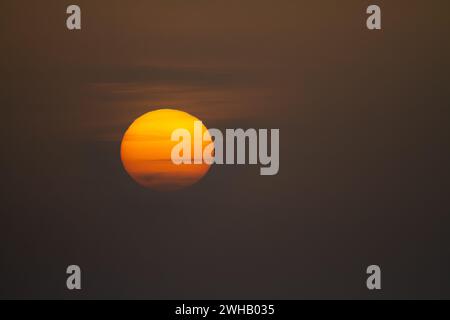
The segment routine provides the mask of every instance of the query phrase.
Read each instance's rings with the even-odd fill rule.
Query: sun
[[[194,136],[194,123],[199,119],[185,112],[172,109],[161,109],[155,111],[149,112],[136,119],[124,134],[121,145],[121,159],[126,172],[139,184],[144,187],[160,191],[171,191],[181,189],[192,185],[197,182],[208,172],[210,165],[205,163],[199,164],[185,164],[177,165],[172,162],[171,157],[172,148],[178,143],[171,140],[172,132],[177,129],[186,129]],[[207,133],[207,128],[202,124],[202,134]],[[210,143],[202,143],[203,148]]]

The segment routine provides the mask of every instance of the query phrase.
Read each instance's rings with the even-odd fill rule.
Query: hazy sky
[[[178,0],[76,1],[82,9],[82,31],[70,32],[65,27],[66,1],[4,1],[0,2],[1,34],[2,178],[0,236],[1,240],[0,297],[111,298],[386,298],[450,297],[449,206],[449,134],[450,8],[449,1],[375,1],[382,7],[383,31],[370,32],[365,28],[366,7],[374,1],[253,1]],[[261,178],[258,167],[215,166],[197,186],[173,193],[159,193],[140,188],[123,170],[119,154],[120,140],[128,125],[141,114],[163,107],[179,108],[202,119],[209,128],[281,128],[280,175]],[[65,268],[70,264],[81,265],[85,290],[76,294],[65,291]],[[383,293],[369,293],[365,286],[365,267],[378,263],[383,269]]]

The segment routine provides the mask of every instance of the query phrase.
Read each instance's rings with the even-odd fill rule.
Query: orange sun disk
[[[205,163],[199,164],[185,164],[177,165],[172,163],[171,156],[172,148],[179,142],[175,141],[171,141],[172,132],[177,129],[187,129],[193,138],[194,134],[194,122],[200,120],[189,114],[181,111],[170,109],[162,109],[147,113],[135,120],[128,129],[124,135],[121,146],[121,159],[125,169],[132,178],[143,187],[149,188],[160,191],[168,191],[177,190],[191,185],[197,182],[208,172],[210,165]],[[208,129],[203,125],[202,130],[202,134]],[[204,149],[210,142],[203,142]]]

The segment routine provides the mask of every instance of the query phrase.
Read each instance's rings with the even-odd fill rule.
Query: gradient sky
[[[279,298],[450,298],[450,237],[448,233],[450,205],[449,81],[450,57],[448,1],[382,1],[192,0],[76,1],[82,8],[82,32],[70,32],[65,28],[66,1],[5,1],[0,2],[1,46],[2,181],[0,225],[0,298]],[[204,180],[191,188],[174,193],[159,193],[140,188],[123,170],[120,160],[120,138],[136,117],[162,107],[178,108],[202,119],[209,128],[281,128],[280,174],[274,177],[260,177],[258,166],[214,166]],[[85,290],[78,294],[65,290],[65,268],[70,264],[81,265]],[[365,267],[379,263],[383,272],[383,293],[370,293],[365,287]],[[383,8],[383,31],[370,33],[365,26],[365,9],[376,2]]]

